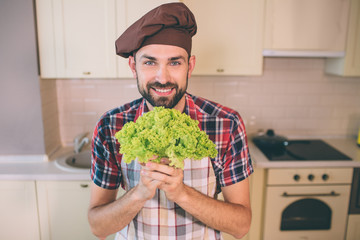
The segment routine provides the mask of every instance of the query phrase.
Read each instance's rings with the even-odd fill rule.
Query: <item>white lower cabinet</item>
[[[360,238],[360,227],[359,229],[360,223],[360,214],[355,215],[355,214],[353,215],[349,215],[348,220],[348,225],[347,229],[346,240],[359,240]]]
[[[87,215],[90,197],[90,181],[37,181],[37,188],[39,212],[41,235],[41,240],[65,240],[74,240],[85,239],[89,240],[93,239],[97,239],[91,232],[88,222]],[[114,239],[114,236],[110,236],[106,239]]]
[[[0,181],[0,230],[0,239],[16,239],[39,240],[40,238],[37,209],[36,200],[36,189],[34,181]]]

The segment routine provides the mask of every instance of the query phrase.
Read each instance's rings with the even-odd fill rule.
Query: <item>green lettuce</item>
[[[150,161],[160,162],[161,158],[167,158],[171,161],[169,165],[178,168],[184,168],[184,159],[188,158],[196,160],[200,160],[205,157],[209,157],[214,158],[218,153],[216,149],[216,145],[209,139],[205,132],[200,130],[198,126],[198,121],[192,119],[186,114],[174,109],[167,109],[163,107],[157,107],[139,117],[136,122],[129,122],[124,125],[122,129],[114,135],[120,144],[120,153],[123,154],[123,159],[126,163],[130,163],[137,158],[138,162],[143,163],[147,162],[155,156],[159,158]]]

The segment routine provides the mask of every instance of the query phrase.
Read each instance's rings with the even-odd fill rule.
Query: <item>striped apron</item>
[[[147,201],[144,206],[130,224],[122,230],[116,234],[116,240],[131,239],[143,239],[147,240],[154,239],[174,240],[187,239],[191,240],[204,239],[222,239],[221,234],[213,229],[209,228],[185,211],[175,203],[168,200],[162,190],[158,190],[152,199]],[[200,160],[194,160],[186,159],[184,163],[184,183],[189,186],[194,188],[204,194],[213,198],[215,196],[216,184],[216,180],[213,168],[210,159],[207,157]],[[122,161],[121,165],[125,190],[128,191],[139,183],[141,166],[137,161],[132,161],[129,165]]]

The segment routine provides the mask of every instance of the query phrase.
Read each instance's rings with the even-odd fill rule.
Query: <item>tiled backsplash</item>
[[[310,135],[315,136],[333,136],[356,135],[360,124],[360,78],[346,78],[324,74],[324,59],[316,58],[265,58],[263,76],[257,77],[245,77],[193,76],[189,81],[188,92],[220,103],[237,110],[244,119],[248,134],[254,133],[259,129],[273,128],[277,133],[292,136]],[[63,145],[71,145],[75,135],[87,131],[91,137],[95,125],[100,116],[107,110],[130,101],[141,96],[137,89],[136,81],[131,79],[83,79],[65,80],[57,79],[56,83],[58,106],[58,112],[61,141]],[[45,114],[44,119],[49,118],[49,114]]]
[[[44,131],[45,152],[50,155],[58,149],[61,145],[60,128],[58,116],[58,104],[57,93],[56,80],[45,79],[40,81],[40,87],[42,106],[42,111]]]

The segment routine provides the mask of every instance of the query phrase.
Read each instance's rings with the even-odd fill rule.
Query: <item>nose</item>
[[[166,65],[160,65],[159,67],[156,75],[156,79],[159,83],[164,84],[168,82],[169,80],[169,71]]]

